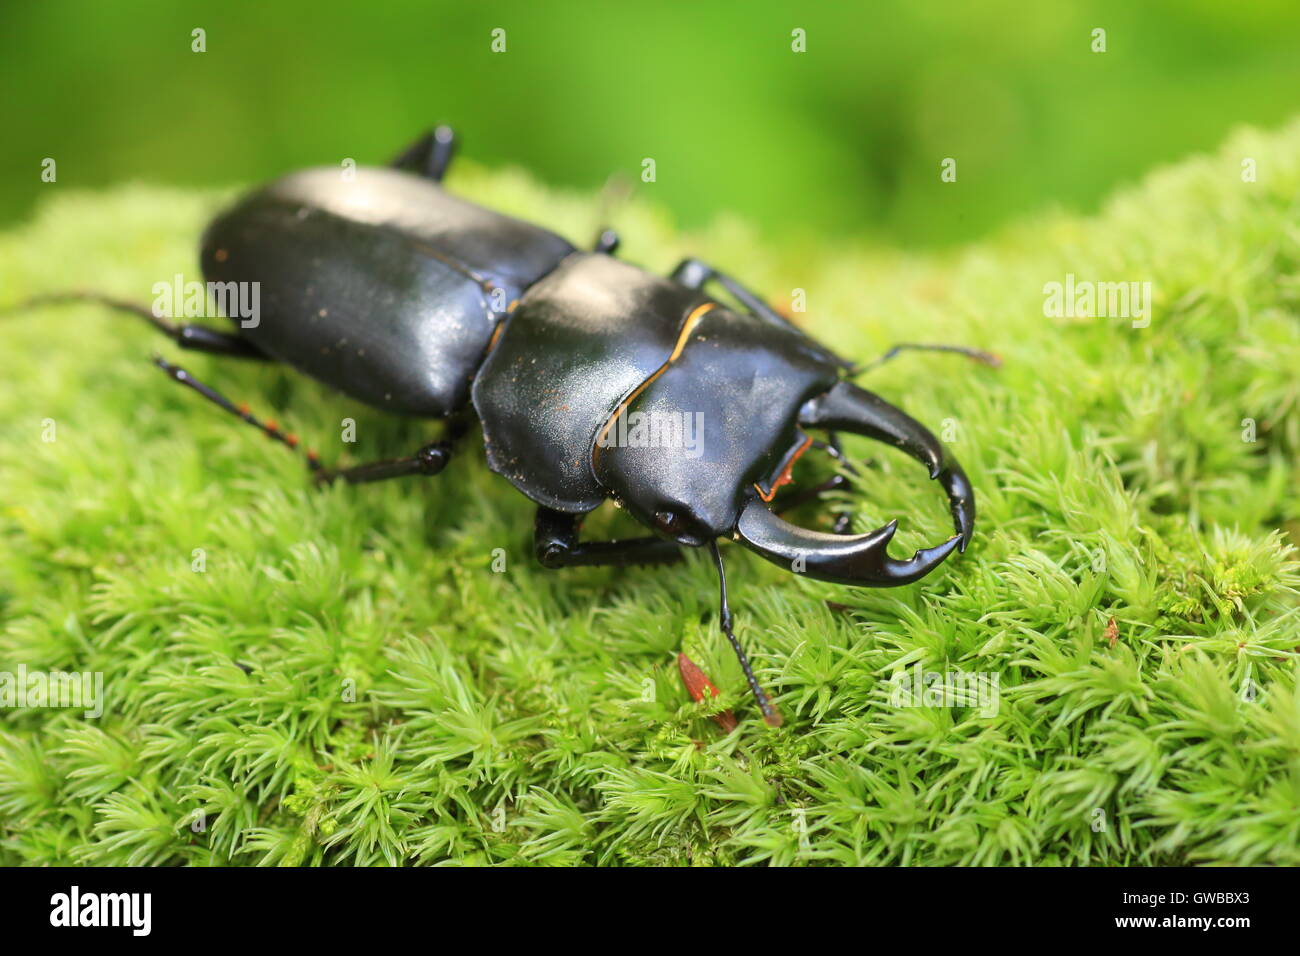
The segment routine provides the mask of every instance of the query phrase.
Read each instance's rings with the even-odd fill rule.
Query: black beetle
[[[249,195],[211,222],[202,240],[201,264],[208,283],[258,283],[261,316],[233,332],[168,321],[148,307],[90,294],[47,296],[37,301],[92,299],[142,316],[184,348],[237,357],[280,361],[369,405],[398,414],[450,419],[449,440],[460,434],[471,405],[483,429],[488,465],[538,504],[534,549],[545,567],[646,564],[675,560],[683,547],[709,546],[720,576],[722,627],[768,724],[781,723],[733,632],[717,538],[731,537],[768,560],[821,580],[876,587],[913,583],[971,540],[975,515],[974,495],[966,476],[926,427],[848,379],[861,370],[812,339],[732,277],[690,258],[665,279],[614,258],[618,238],[607,229],[588,253],[549,231],[453,197],[439,186],[453,153],[454,135],[442,126],[413,144],[386,168],[321,168],[290,174]],[[905,561],[887,555],[897,521],[868,534],[844,535],[849,516],[840,514],[832,534],[803,529],[768,508],[797,458],[815,444],[843,463],[836,432],[863,434],[896,446],[921,462],[946,490],[957,534]],[[451,441],[444,439],[405,457],[328,472],[308,453],[318,477],[356,483],[442,471],[451,456]],[[656,534],[620,541],[579,542],[581,518],[610,497]],[[175,379],[291,447],[298,442],[158,356],[156,363]],[[712,280],[743,307],[735,311],[702,291]],[[790,501],[807,500],[846,481],[842,473]],[[989,354],[955,346],[895,346],[956,351],[995,365]],[[822,430],[829,438],[815,442],[805,430]]]

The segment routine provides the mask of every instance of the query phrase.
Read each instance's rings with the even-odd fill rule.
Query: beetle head
[[[852,585],[882,587],[908,584],[929,573],[955,550],[964,550],[974,529],[974,493],[961,467],[946,455],[942,445],[925,427],[881,398],[847,381],[841,381],[782,417],[782,402],[747,405],[743,414],[729,413],[725,397],[710,404],[701,419],[701,447],[697,454],[679,446],[656,446],[648,410],[681,411],[680,396],[667,387],[656,391],[647,403],[631,403],[644,414],[633,426],[619,426],[596,460],[600,479],[632,515],[662,536],[688,546],[699,546],[717,537],[730,536],[768,560],[814,578]],[[902,561],[890,556],[887,548],[897,528],[897,520],[865,535],[828,534],[795,525],[771,511],[760,488],[763,481],[770,484],[794,449],[806,442],[802,428],[865,435],[897,447],[922,463],[946,491],[957,534]],[[690,396],[707,404],[705,393],[697,391]],[[671,416],[655,427],[671,428]],[[638,426],[644,430],[639,436],[629,430]]]
[[[592,459],[596,480],[634,516],[662,536],[696,548],[718,537],[733,537],[763,557],[815,578],[866,586],[889,586],[913,582],[970,541],[974,519],[974,496],[966,476],[929,431],[899,409],[841,377],[843,364],[797,331],[717,308],[705,313],[664,366],[627,397],[597,437]],[[857,433],[891,444],[920,461],[946,490],[958,535],[903,562],[886,553],[896,522],[866,535],[825,534],[796,526],[773,513],[765,504],[795,453],[809,441],[803,430]]]
[[[708,417],[701,413],[674,414],[634,410],[622,413],[632,422],[615,421],[613,434],[602,439],[606,444],[598,449],[595,459],[600,480],[631,515],[663,537],[691,547],[699,547],[729,531],[738,511],[737,481],[723,481],[720,470],[726,464],[712,459],[704,450],[702,435],[708,432]],[[683,421],[694,422],[683,429]]]

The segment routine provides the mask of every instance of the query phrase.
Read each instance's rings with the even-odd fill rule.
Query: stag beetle
[[[923,425],[849,379],[862,370],[818,343],[729,275],[689,258],[666,279],[616,259],[617,235],[605,229],[589,252],[553,233],[449,195],[439,186],[456,145],[451,129],[439,126],[383,167],[313,169],[290,174],[248,195],[209,224],[201,243],[201,267],[209,283],[260,283],[260,318],[231,332],[170,321],[154,309],[96,294],[70,293],[34,301],[89,299],[140,315],[183,348],[241,358],[278,361],[378,409],[410,416],[449,419],[447,435],[408,457],[327,471],[311,451],[307,461],[320,479],[357,483],[443,471],[472,408],[482,428],[488,465],[536,503],[535,551],[544,567],[652,564],[678,559],[683,547],[708,547],[720,578],[720,622],[767,724],[780,725],[781,715],[760,686],[733,629],[718,538],[729,537],[768,560],[824,581],[883,588],[915,582],[971,540],[975,516],[974,493],[962,469]],[[831,534],[796,526],[768,507],[798,457],[814,445],[842,461],[837,432],[857,433],[895,445],[922,463],[948,494],[956,535],[903,561],[886,553],[898,522],[866,534],[845,534],[849,516],[840,514]],[[582,518],[610,498],[655,533],[627,540],[591,542],[578,539]],[[299,441],[156,355],[154,362],[173,378],[288,446]],[[909,344],[895,347],[955,351],[995,364],[987,353],[955,346]],[[847,480],[842,472],[786,503],[807,500]],[[703,291],[714,281],[742,306],[736,311]]]

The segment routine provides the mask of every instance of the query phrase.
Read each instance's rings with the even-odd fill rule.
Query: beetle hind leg
[[[237,405],[219,392],[196,378],[186,370],[169,362],[160,356],[154,356],[154,363],[174,381],[195,391],[212,403],[292,450],[304,450],[307,465],[318,483],[329,483],[339,479],[353,485],[412,475],[436,475],[445,469],[452,456],[452,443],[464,432],[464,423],[457,421],[450,424],[446,440],[426,445],[409,457],[371,462],[343,469],[328,469],[323,467],[316,452],[311,449],[301,449],[301,444],[295,433],[283,431],[276,422],[270,419],[263,420],[253,415],[246,405]]]
[[[300,450],[300,441],[294,433],[282,431],[272,419],[264,421],[253,415],[245,405],[237,405],[223,395],[193,376],[186,370],[169,362],[156,354],[153,359],[155,365],[174,381],[195,391],[209,401],[248,424],[256,428],[269,438],[292,450]],[[305,451],[307,465],[313,471],[320,471],[321,465],[315,451],[309,449]]]

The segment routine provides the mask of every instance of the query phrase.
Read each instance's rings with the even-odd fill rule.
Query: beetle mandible
[[[44,296],[32,303],[91,299],[141,316],[183,348],[240,358],[280,362],[376,408],[409,416],[448,419],[447,435],[406,457],[329,471],[307,453],[318,479],[358,483],[442,472],[472,415],[482,426],[488,465],[536,503],[535,552],[544,567],[652,564],[677,560],[685,547],[708,547],[720,581],[720,626],[739,659],[748,685],[767,724],[780,725],[781,715],[759,683],[734,632],[718,538],[731,538],[769,561],[825,581],[882,588],[915,582],[970,542],[975,520],[975,495],[964,472],[926,427],[850,379],[863,370],[816,342],[734,278],[696,259],[685,260],[665,279],[615,258],[617,235],[606,229],[586,252],[552,232],[452,196],[440,187],[456,145],[451,129],[438,126],[384,167],[359,167],[347,178],[331,167],[295,172],[253,192],[211,221],[201,241],[201,265],[208,283],[259,283],[260,319],[229,333],[198,324],[175,324],[149,307],[87,292]],[[832,534],[809,530],[787,521],[769,506],[797,458],[811,447],[822,448],[852,473],[836,435],[842,431],[872,437],[901,449],[923,464],[947,493],[956,534],[901,561],[886,552],[897,521],[865,534],[847,534],[848,514],[839,515]],[[581,519],[609,498],[655,533],[627,540],[590,542],[579,539]],[[168,375],[292,448],[298,441],[159,356],[154,360]],[[939,349],[997,364],[990,354],[957,346],[904,344],[889,351],[880,362],[905,349]],[[781,510],[846,482],[844,472],[782,504]],[[703,291],[715,282],[743,307],[736,311]]]

